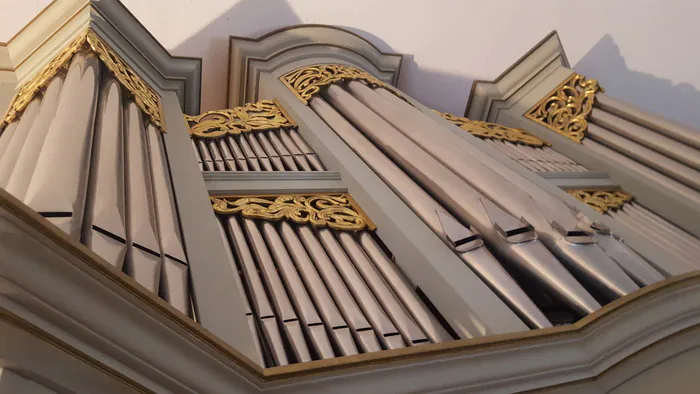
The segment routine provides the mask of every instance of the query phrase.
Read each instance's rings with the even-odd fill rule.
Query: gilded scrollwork
[[[633,196],[630,194],[621,190],[596,190],[576,189],[566,190],[567,192],[597,211],[604,214],[609,210],[617,210],[623,207],[624,204],[633,200]]]
[[[229,109],[210,111],[194,116],[184,115],[190,127],[190,133],[194,136],[202,138],[216,138],[226,134],[236,135],[244,132],[270,130],[286,127],[291,128],[296,127],[296,123],[288,116],[277,100],[262,100],[255,103],[248,103],[243,106]]]
[[[349,195],[345,194],[337,195],[309,195],[250,196],[228,197],[209,197],[216,213],[226,215],[233,215],[237,214],[247,218],[252,218],[272,221],[289,220],[298,224],[310,224],[315,227],[329,227],[334,229],[348,231],[373,230],[377,228],[352,199]]]
[[[484,139],[489,139],[505,141],[515,144],[520,144],[535,147],[549,146],[548,143],[522,130],[507,127],[494,123],[471,120],[464,117],[460,117],[447,113],[439,113],[443,118],[451,122],[462,129],[479,138]]]
[[[587,119],[593,108],[596,93],[601,90],[596,79],[587,79],[581,75],[575,73],[567,79],[529,110],[524,116],[551,129],[556,132],[580,143],[585,138],[588,124]]]
[[[320,92],[322,87],[340,82],[352,80],[362,80],[372,87],[381,87],[385,88],[403,99],[392,87],[366,72],[350,66],[338,64],[322,64],[302,67],[292,71],[278,78],[306,105],[312,97]]]
[[[155,125],[165,132],[165,127],[160,96],[151,88],[91,29],[87,29],[81,33],[72,41],[38,73],[34,77],[19,88],[15,95],[7,112],[0,125],[0,129],[10,122],[14,121],[37,95],[41,94],[54,76],[66,71],[74,55],[80,51],[94,53],[114,76],[121,85],[129,92],[135,103]]]

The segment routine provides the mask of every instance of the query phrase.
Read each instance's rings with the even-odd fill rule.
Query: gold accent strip
[[[573,339],[584,335],[586,330],[594,326],[602,325],[609,316],[620,313],[622,309],[635,308],[649,297],[661,293],[666,293],[697,286],[700,282],[700,271],[694,271],[660,281],[613,301],[571,325],[438,343],[401,349],[383,351],[262,369],[255,363],[173,308],[160,298],[138,285],[134,281],[115,269],[86,247],[69,237],[59,229],[4,190],[0,188],[0,206],[27,226],[40,233],[46,244],[64,255],[69,254],[76,258],[78,269],[113,284],[116,291],[136,303],[141,305],[144,311],[165,320],[169,326],[173,325],[191,335],[192,340],[215,350],[219,356],[231,361],[256,380],[258,384],[320,376],[324,374],[358,370],[370,366],[389,366],[417,360],[427,360],[448,355],[460,355],[471,354],[493,348],[510,349],[529,344],[545,343],[554,337],[565,336]]]
[[[246,132],[278,129],[283,127],[296,128],[296,124],[289,116],[277,100],[262,100],[255,103],[248,103],[241,107],[210,111],[194,116],[184,115],[188,123],[191,135],[202,138],[216,138],[228,133],[234,135]]]
[[[405,100],[402,96],[395,91],[393,87],[381,81],[367,72],[350,66],[338,64],[322,64],[302,67],[289,72],[279,78],[297,98],[306,105],[312,97],[320,92],[322,87],[336,83],[351,80],[360,80],[364,81],[373,87],[382,87],[390,91],[399,97]]]
[[[579,143],[585,138],[588,124],[587,119],[592,110],[595,99],[595,94],[599,91],[604,91],[598,84],[597,80],[593,79],[587,80],[584,76],[574,73],[524,114],[525,117],[547,127],[561,135]]]
[[[288,195],[266,196],[225,196],[209,197],[216,213],[226,215],[239,214],[244,217],[274,221],[284,219],[299,224],[310,224],[315,227],[328,227],[338,230],[348,231],[375,230],[376,226],[348,194]]]
[[[624,204],[632,201],[634,197],[630,194],[621,190],[606,190],[584,189],[570,189],[565,192],[575,197],[600,213],[604,214],[609,210],[617,210],[623,207]]]
[[[535,147],[540,147],[552,145],[528,133],[524,130],[506,127],[498,124],[484,121],[471,120],[465,117],[460,117],[447,113],[442,113],[435,111],[445,119],[451,122],[462,129],[479,138],[484,139],[490,139],[504,141],[516,144],[520,144]]]
[[[2,122],[0,128],[15,120],[19,115],[37,95],[41,94],[53,77],[67,70],[71,60],[76,53],[83,51],[94,53],[114,76],[117,80],[130,94],[135,103],[151,122],[164,132],[166,130],[160,96],[123,61],[93,30],[88,28],[80,34],[72,41],[37,74],[18,89]]]

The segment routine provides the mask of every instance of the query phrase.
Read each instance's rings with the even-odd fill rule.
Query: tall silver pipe
[[[286,171],[283,164],[279,154],[274,148],[268,138],[265,134],[265,132],[259,132],[254,134],[256,138],[258,138],[262,146],[266,152],[272,163],[276,171]]]
[[[281,129],[276,131],[270,131],[268,135],[270,140],[280,155],[282,159],[288,170],[293,171],[297,171],[299,170],[291,154],[282,142],[277,133],[282,133]]]
[[[514,264],[538,280],[564,301],[582,313],[589,313],[601,307],[593,298],[537,239],[537,235],[529,225],[506,212],[479,193],[455,174],[385,122],[365,106],[338,86],[330,86],[326,92],[326,97],[347,117],[360,127],[364,134],[435,196],[463,222],[471,224],[493,245],[495,249]]]
[[[686,243],[700,250],[700,239],[686,232],[677,226],[639,204],[633,203],[627,204],[622,208],[624,208],[639,212],[653,222],[658,224],[663,227],[676,236],[686,241]]]
[[[294,160],[300,168],[304,171],[311,171],[311,168],[309,164],[301,151],[283,129],[280,129],[279,134],[281,140],[284,145],[292,155]]]
[[[370,233],[364,231],[359,234],[360,243],[363,249],[374,263],[376,267],[390,286],[406,307],[413,317],[433,343],[437,343],[453,339],[442,326],[436,318],[418,297],[416,293],[398,271],[394,264],[384,252]]]
[[[470,267],[520,315],[530,324],[536,327],[550,327],[550,323],[517,284],[490,253],[482,247],[480,236],[473,228],[465,227],[444,210],[438,203],[346,120],[321,99],[312,99],[310,105],[316,112],[356,154],[381,177],[417,215]],[[447,229],[453,229],[452,234],[448,234]]]
[[[259,319],[260,325],[265,338],[265,342],[269,344],[271,356],[275,365],[286,365],[289,363],[275,313],[270,303],[261,280],[250,250],[237,218],[233,216],[225,218],[230,237],[231,245],[236,253],[237,258],[241,265],[247,287],[252,299],[252,306]]]
[[[258,359],[257,358],[258,363],[261,367],[265,367],[263,352],[255,319],[252,309],[241,280],[241,273],[235,261],[231,250],[232,246],[230,244],[221,221],[217,219],[217,222],[222,240],[225,247],[227,257],[227,261],[232,270],[235,272],[234,279],[235,284],[238,290],[240,299],[244,306],[245,313],[249,328],[251,332]]]
[[[212,158],[204,140],[200,139],[196,140],[202,159],[202,163],[205,171],[214,171],[215,167]]]
[[[223,156],[228,171],[237,171],[236,162],[228,145],[225,138],[219,138],[215,140]]]
[[[681,183],[659,172],[621,154],[591,139],[587,138],[582,141],[584,146],[597,154],[601,155],[614,162],[653,181],[658,183],[666,188],[691,200],[697,204],[700,204],[700,193]]]
[[[44,144],[49,127],[54,118],[60,95],[61,89],[63,85],[63,77],[57,76],[52,79],[43,95],[41,107],[34,122],[15,165],[12,175],[8,181],[6,189],[12,194],[20,200],[24,200],[27,188],[35,169],[37,160]],[[0,152],[0,157],[5,156]]]
[[[190,140],[195,154],[196,159],[197,159],[200,170],[203,171],[205,170],[201,154],[197,146],[197,141],[196,143],[195,139],[191,138]]]
[[[249,171],[248,163],[247,162],[246,157],[243,153],[235,139],[233,135],[229,135],[222,138],[226,138],[226,140],[241,171]]]
[[[696,190],[700,190],[700,172],[646,147],[627,139],[608,130],[596,124],[590,124],[588,128],[588,136],[592,139],[605,145],[647,166],[657,170]]]
[[[292,129],[287,130],[287,131],[294,142],[304,154],[311,166],[316,171],[326,171],[315,153],[306,143],[296,130]]]
[[[262,223],[263,233],[273,255],[290,296],[292,302],[296,308],[297,314],[309,339],[309,343],[315,353],[322,359],[333,358],[334,354],[324,326],[308,293],[302,282],[296,269],[275,227],[272,223],[266,221]]]
[[[342,231],[338,233],[337,236],[346,253],[381,305],[386,313],[404,338],[405,343],[411,346],[428,343],[429,340],[391,290],[360,246],[352,233]]]
[[[582,231],[577,225],[578,220],[565,204],[540,206],[531,196],[502,177],[483,163],[472,158],[459,147],[459,137],[452,134],[414,108],[405,110],[392,104],[367,86],[357,82],[349,82],[348,87],[355,97],[374,110],[395,126],[398,131],[431,154],[433,159],[439,162],[459,176],[463,180],[471,184],[511,213],[526,220],[536,228],[542,242],[573,271],[597,288],[600,292],[613,299],[636,290],[638,286],[594,243],[593,234]],[[347,92],[339,88],[341,92],[352,98]],[[392,127],[384,121],[385,128]]]
[[[358,350],[354,343],[350,330],[344,319],[341,315],[331,296],[308,255],[291,225],[284,220],[280,225],[280,231],[283,239],[310,294],[325,325],[342,356],[349,355],[358,354]]]
[[[268,171],[273,171],[272,165],[270,160],[265,151],[262,147],[259,142],[252,133],[243,133],[249,143],[262,166],[263,170]]]
[[[16,120],[6,126],[4,130],[1,131],[0,136],[0,157],[4,155],[6,151],[9,144],[13,138],[17,128],[19,124],[19,120]]]
[[[41,107],[42,99],[37,97],[32,100],[22,114],[13,138],[10,140],[5,152],[0,158],[0,188],[7,188],[7,184],[11,176],[16,163],[23,148],[28,135],[37,116]]]
[[[210,139],[206,141],[206,143],[212,156],[212,160],[214,164],[215,171],[226,171],[226,169],[223,157],[217,145],[216,140]]]
[[[330,230],[326,228],[317,230],[317,234],[328,256],[329,256],[362,310],[377,334],[380,342],[385,349],[392,349],[406,347],[398,331],[379,304],[345,253],[340,246]]]
[[[301,362],[310,361],[311,357],[296,313],[293,308],[268,249],[258,228],[256,222],[252,219],[244,218],[243,221],[245,230],[260,268],[264,282],[272,299],[273,306],[282,322],[282,326],[290,345],[290,348],[296,360]]]
[[[330,292],[336,304],[348,325],[362,353],[377,351],[382,350],[374,331],[350,293],[330,259],[316,237],[315,233],[307,226],[299,226],[297,229],[299,237],[304,245]]]
[[[254,171],[262,171],[262,170],[257,157],[248,143],[244,135],[240,134],[238,136],[238,141],[237,141],[241,148],[245,156],[248,163],[253,170]]]

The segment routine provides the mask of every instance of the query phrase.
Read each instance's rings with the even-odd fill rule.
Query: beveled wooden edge
[[[700,270],[673,277],[643,288],[633,293],[616,300],[571,325],[439,343],[401,349],[389,350],[263,369],[242,354],[187,318],[164,301],[139,286],[131,279],[111,266],[84,246],[71,239],[52,224],[2,189],[0,189],[0,206],[12,213],[18,218],[85,263],[81,269],[93,275],[99,275],[115,283],[141,304],[143,308],[159,314],[186,331],[195,339],[210,347],[265,383],[306,377],[343,371],[356,370],[380,365],[401,364],[418,360],[425,361],[443,356],[474,353],[487,349],[501,349],[545,342],[553,338],[566,337],[573,338],[581,336],[594,326],[602,324],[611,315],[628,305],[642,302],[651,295],[693,285],[700,283]]]
[[[90,356],[75,348],[71,345],[48,333],[37,326],[27,321],[8,310],[0,306],[0,320],[25,332],[74,357],[105,374],[120,381],[139,393],[155,393],[144,386]]]

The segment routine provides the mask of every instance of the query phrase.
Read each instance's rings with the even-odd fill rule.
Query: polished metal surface
[[[687,247],[691,248],[700,254],[700,240],[692,235],[686,232],[670,222],[664,219],[655,213],[645,208],[641,205],[636,203],[634,201],[627,204],[622,209],[628,212],[634,212],[663,228],[671,237],[675,236],[684,243]]]
[[[273,171],[271,162],[269,158],[256,137],[254,133],[243,133],[249,143],[262,166],[263,170],[268,171]]]
[[[218,146],[221,151],[224,160],[226,164],[226,171],[237,171],[236,162],[232,154],[229,146],[224,138],[216,139]]]
[[[233,156],[238,164],[240,171],[249,171],[248,164],[246,158],[235,139],[234,136],[229,135],[229,136],[224,137],[226,141],[231,149]]]
[[[199,149],[199,152],[201,156],[201,161],[203,165],[205,171],[214,171],[215,169],[214,165],[205,141],[201,140],[197,140],[197,145]]]
[[[288,132],[291,138],[297,145],[306,157],[312,168],[316,171],[325,171],[324,167],[321,163],[314,151],[310,148],[299,134],[297,130],[289,129],[281,132]]]
[[[490,167],[466,154],[457,144],[464,142],[458,137],[414,108],[397,107],[363,84],[352,82],[347,85],[352,94],[366,105],[372,108],[406,137],[432,155],[433,159],[439,162],[515,216],[523,218],[534,226],[544,244],[573,271],[591,285],[611,299],[627,294],[639,288],[594,242],[592,234],[586,233],[576,226],[577,220],[571,211],[563,202],[553,205],[541,205],[523,190],[510,183]]]
[[[306,290],[277,230],[271,222],[263,221],[261,225],[265,239],[276,262],[277,267],[280,273],[302,324],[302,328],[310,339],[309,343],[313,353],[318,355],[322,359],[335,357],[327,335],[324,329],[319,330],[313,327],[319,326],[323,329],[323,324],[310,297]]]
[[[241,134],[236,137],[238,137],[237,141],[243,152],[245,156],[248,163],[253,170],[254,171],[263,171],[260,165],[257,157],[247,141],[245,136]]]
[[[273,145],[278,152],[282,159],[288,170],[293,171],[297,171],[299,170],[290,153],[281,140],[278,135],[274,132],[269,132],[268,136]]]
[[[288,150],[292,155],[295,161],[300,168],[304,171],[311,171],[309,164],[301,151],[294,142],[284,130],[280,130],[279,134],[282,142]]]
[[[346,286],[332,262],[317,238],[315,233],[307,226],[299,226],[297,229],[299,237],[309,254],[341,313],[349,327],[362,353],[374,351],[381,349],[373,329]]]
[[[455,174],[387,123],[371,110],[338,86],[330,86],[325,93],[325,97],[350,120],[361,128],[361,131],[433,195],[462,221],[473,225],[492,245],[495,249],[515,265],[534,275],[536,279],[547,286],[566,302],[576,309],[584,313],[591,312],[601,307],[596,301],[546,249],[535,239],[536,235],[527,224],[518,220],[494,205],[491,215],[500,209],[499,218],[509,218],[508,223],[502,223],[495,226],[483,205],[488,200]],[[510,223],[518,223],[517,227],[507,228]],[[500,227],[502,231],[497,231],[496,227]],[[516,240],[521,243],[511,243]]]
[[[333,300],[318,272],[293,228],[287,221],[280,222],[280,232],[286,246],[316,306],[318,311],[334,342],[341,355],[351,355],[359,353],[355,345],[349,328]]]
[[[399,196],[440,238],[447,244],[492,288],[530,324],[536,327],[548,327],[552,325],[491,254],[487,250],[476,251],[482,244],[479,234],[471,228],[464,226],[443,209],[438,203],[346,120],[326,103],[319,98],[311,99],[310,105],[334,130]]]
[[[276,171],[286,171],[280,157],[278,152],[274,148],[265,133],[266,132],[260,132],[255,134],[270,159]]]
[[[207,140],[207,145],[212,156],[212,158],[216,171],[225,171],[226,169],[224,161],[222,156],[219,150],[218,145],[215,140]]]

